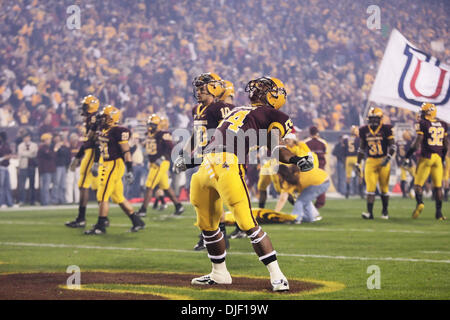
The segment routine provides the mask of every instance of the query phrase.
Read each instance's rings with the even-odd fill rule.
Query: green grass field
[[[332,282],[334,290],[317,292],[304,295],[277,295],[254,292],[250,293],[229,292],[183,288],[158,288],[163,292],[180,295],[193,299],[322,299],[450,299],[450,234],[449,221],[435,221],[434,216],[434,203],[427,199],[425,209],[417,220],[411,220],[411,213],[416,201],[409,199],[392,198],[390,205],[390,220],[380,220],[380,199],[375,204],[375,221],[362,220],[360,214],[365,208],[365,201],[360,199],[338,200],[329,198],[325,207],[320,210],[324,220],[310,224],[294,225],[275,224],[262,226],[271,238],[278,255],[280,266],[288,279],[305,279]],[[205,251],[197,252],[192,249],[198,239],[199,230],[194,226],[195,213],[191,205],[186,205],[187,209],[181,217],[171,217],[172,205],[166,211],[151,212],[145,219],[148,228],[137,233],[129,233],[130,221],[117,207],[111,208],[110,217],[111,224],[106,235],[98,236],[86,236],[81,229],[68,229],[63,223],[76,217],[76,209],[65,207],[55,210],[36,207],[31,210],[0,211],[0,273],[21,272],[54,272],[65,273],[68,266],[77,265],[82,271],[108,270],[116,272],[136,271],[143,272],[176,272],[205,274],[210,272],[210,263]],[[267,270],[258,260],[248,239],[234,239],[227,257],[227,266],[232,275],[269,278]],[[367,289],[367,282],[371,274],[366,271],[373,265],[379,266],[381,289]],[[88,226],[96,222],[97,210],[93,207],[87,211]],[[443,202],[443,213],[450,214],[450,202]],[[106,284],[106,288],[114,288],[115,284]],[[290,212],[291,206],[287,205],[284,212]],[[134,290],[148,290],[134,286]],[[274,203],[269,203],[268,207],[273,208]],[[228,233],[234,229],[230,225]]]

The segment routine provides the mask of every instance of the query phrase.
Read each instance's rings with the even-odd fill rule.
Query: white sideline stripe
[[[347,228],[336,228],[308,227],[310,226],[304,227],[302,226],[292,227],[288,225],[285,225],[281,227],[270,226],[268,230],[286,231],[284,230],[295,231],[311,231],[334,232],[369,232],[367,233],[376,232],[401,233],[414,234],[434,234],[432,235],[441,234],[450,234],[450,232],[440,231],[431,231],[409,230],[390,230],[392,229],[384,230],[367,229]],[[58,226],[62,225],[59,223],[53,223],[33,221],[22,221],[0,220],[0,225],[4,224],[11,225],[41,225]],[[160,218],[169,218],[169,217],[177,219],[182,218],[193,218],[191,217],[187,217],[167,215],[168,216],[159,216],[151,217],[151,220],[156,221],[164,220]],[[111,224],[110,227],[126,227],[131,226],[128,224]],[[157,227],[160,225],[152,223],[152,227]]]
[[[288,227],[284,228],[276,227],[271,227],[270,230],[282,230],[305,231],[327,231],[331,232],[335,231],[340,232],[379,232],[400,233],[424,234],[450,234],[450,232],[440,231],[430,231],[408,230],[389,230],[391,229],[385,230],[366,229],[348,228],[333,228],[311,227],[303,227],[300,226],[296,227]]]
[[[187,253],[194,254],[199,254],[199,252],[191,250],[171,249],[149,248],[133,248],[121,247],[99,246],[77,245],[42,243],[9,242],[0,242],[0,245],[7,246],[39,247],[62,248],[85,249],[110,250],[133,251],[163,252]],[[423,259],[409,258],[379,257],[335,256],[326,255],[306,254],[295,254],[277,253],[278,256],[294,257],[327,259],[346,260],[375,261],[385,261],[408,262],[437,263],[441,263],[450,264],[450,260],[443,260]],[[227,254],[236,255],[254,255],[254,253],[244,252],[230,252]]]
[[[40,225],[59,226],[64,226],[63,224],[59,223],[48,223],[44,222],[24,221],[1,221],[0,219],[0,226],[1,224],[12,225]],[[110,224],[110,227],[131,227],[131,223],[129,224]],[[156,224],[152,224],[152,226],[157,226]]]

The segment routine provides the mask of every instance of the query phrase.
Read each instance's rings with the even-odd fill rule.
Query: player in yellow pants
[[[85,119],[85,134],[83,138],[83,143],[78,152],[72,161],[69,167],[70,171],[75,171],[77,166],[80,165],[80,177],[78,182],[78,186],[80,191],[80,201],[78,211],[78,215],[76,219],[65,223],[66,226],[72,228],[84,228],[86,225],[86,209],[89,198],[89,189],[97,190],[98,184],[98,174],[102,159],[99,153],[95,153],[97,141],[97,136],[99,100],[95,97],[91,95],[84,97],[81,108],[81,114]]]
[[[173,147],[172,137],[170,132],[160,129],[161,118],[157,114],[153,114],[148,118],[147,125],[146,150],[150,165],[148,176],[145,184],[146,189],[143,203],[137,214],[142,217],[146,216],[148,205],[154,191],[157,187],[164,192],[165,195],[169,197],[174,204],[175,208],[174,215],[179,215],[184,212],[184,208],[180,202],[177,199],[168,181],[168,174],[170,166],[170,162],[169,161]]]
[[[430,175],[435,194],[435,218],[438,220],[446,220],[446,218],[442,213],[442,202],[443,198],[442,189],[444,173],[443,159],[445,159],[449,146],[448,136],[447,132],[448,126],[446,122],[436,119],[437,109],[435,105],[431,103],[423,103],[420,112],[420,117],[416,125],[416,130],[417,136],[413,144],[405,156],[405,165],[409,164],[409,160],[413,153],[420,148],[421,154],[417,166],[415,177],[415,185],[416,207],[412,215],[412,219],[417,219],[423,210],[424,206],[422,196],[424,184]]]
[[[373,219],[373,210],[377,185],[378,183],[381,190],[382,210],[381,219],[389,219],[388,211],[389,195],[390,162],[396,150],[392,125],[383,124],[383,113],[381,109],[377,108],[371,108],[368,113],[367,121],[367,125],[363,126],[359,129],[360,143],[357,162],[355,169],[358,176],[361,176],[361,162],[367,153],[367,158],[364,170],[364,178],[366,183],[367,197],[367,212],[362,212],[362,218],[367,219]]]

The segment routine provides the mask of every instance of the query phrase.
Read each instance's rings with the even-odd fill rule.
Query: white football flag
[[[396,107],[404,108],[417,112],[423,102],[427,102],[434,103],[437,107],[437,117],[446,122],[450,122],[450,67],[442,64],[438,59],[422,51],[408,41],[398,30],[394,29],[391,33],[388,43],[369,97],[369,101]]]

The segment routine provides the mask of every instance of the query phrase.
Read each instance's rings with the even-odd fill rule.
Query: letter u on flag
[[[450,67],[443,64],[436,58],[425,52],[419,49],[408,41],[398,30],[394,29],[392,31],[380,65],[369,97],[369,101],[396,107],[408,109],[417,112],[423,102],[434,103],[437,107],[437,117],[446,122],[450,122]]]

